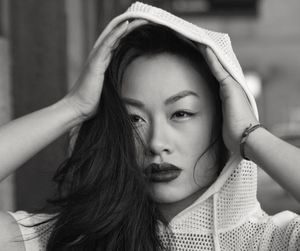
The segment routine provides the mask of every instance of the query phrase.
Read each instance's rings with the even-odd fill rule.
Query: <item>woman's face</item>
[[[215,160],[209,151],[199,159],[200,155],[204,153],[211,142],[212,124],[214,113],[214,106],[210,92],[201,76],[191,65],[187,60],[181,57],[166,53],[162,53],[151,57],[143,56],[137,58],[126,68],[122,82],[122,90],[121,94],[136,129],[139,133],[144,144],[136,143],[140,158],[140,163],[144,171],[149,178],[154,200],[159,203],[171,203],[200,195],[216,178]],[[154,163],[162,165],[149,165]]]

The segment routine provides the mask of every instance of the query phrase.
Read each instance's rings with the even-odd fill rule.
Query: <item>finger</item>
[[[111,32],[104,40],[102,44],[102,46],[106,47],[107,48],[112,48],[113,44],[123,35],[125,34],[128,29],[130,25],[129,21],[127,21],[125,22],[126,26],[125,28],[121,27],[119,29],[119,26],[115,29],[111,31]]]
[[[212,72],[219,82],[221,83],[231,76],[223,67],[222,65],[219,61],[212,49],[205,45],[201,44],[199,44],[198,48],[199,48],[209,66]]]
[[[120,25],[110,33],[110,35],[105,38],[103,42],[97,49],[92,56],[92,57],[90,64],[91,69],[95,69],[101,73],[104,73],[109,63],[111,58],[112,50],[116,48],[120,42],[121,38],[128,34],[131,31],[139,26],[140,26],[150,22],[149,21],[140,19],[137,19],[129,23],[128,21],[125,22]]]
[[[206,53],[206,58],[210,67],[212,71],[215,76],[220,82],[224,80],[229,74],[223,67],[219,61],[215,54],[212,50],[212,49],[208,47],[207,46],[205,51]]]
[[[129,23],[128,21],[119,26],[108,35],[104,40],[100,46],[99,44],[99,50],[102,50],[98,53],[102,54],[102,58],[108,58],[112,50],[116,48],[120,42],[121,38],[128,34],[128,33],[139,26],[140,26],[150,22],[149,21],[140,19],[137,19]]]
[[[215,54],[212,50],[212,49],[206,46],[202,46],[200,49],[204,55],[205,58],[212,72],[219,82],[220,83],[220,87],[222,87],[225,85],[231,85],[236,87],[241,88],[240,84],[232,77],[230,73],[227,72],[222,65]]]
[[[134,29],[140,26],[151,22],[147,21],[149,20],[141,19],[137,19],[129,23],[129,26],[126,32],[127,34],[133,30]]]
[[[106,69],[111,56],[110,56],[112,48],[112,47],[113,46],[108,43],[113,43],[117,38],[123,34],[124,34],[128,27],[129,23],[128,21],[122,23],[113,30],[112,31],[107,38],[105,38],[103,42],[96,47],[95,46],[89,55],[86,64],[91,72],[92,71],[98,71],[100,75],[104,73]],[[108,38],[110,38],[110,41],[107,41]]]
[[[105,37],[103,41],[97,45],[95,45],[91,53],[90,52],[90,56],[92,56],[97,53],[105,52],[107,48],[108,47],[112,47],[112,44],[123,34],[124,34],[127,29],[128,29],[129,23],[127,20],[116,27],[111,31],[107,37]]]
[[[110,48],[110,49],[114,47],[115,43],[131,31],[141,25],[148,23],[148,21],[146,20],[138,19],[131,22],[129,22],[126,28],[127,29],[124,29],[116,30],[116,32],[112,32],[104,41],[103,43],[107,46],[106,47]]]
[[[232,88],[236,89],[237,88],[245,95],[244,91],[240,85],[232,78],[231,74],[227,72],[219,61],[212,49],[204,45],[200,45],[199,48],[200,50],[203,54],[212,72],[220,83],[220,92],[221,98],[229,96],[230,92],[232,92]]]
[[[121,40],[121,38],[123,38],[125,36],[133,30],[140,26],[144,25],[145,24],[149,23],[149,21],[147,20],[138,19],[138,20],[133,21],[129,23],[127,30],[114,42],[113,49],[117,48]]]
[[[121,23],[120,23],[111,30],[108,29],[112,29],[109,26],[109,25],[103,30],[99,36],[94,44],[93,49],[98,48],[109,35],[111,35],[112,32],[115,32],[113,31],[119,28],[122,28],[122,25],[128,26],[129,22],[127,19],[126,21],[125,21]]]

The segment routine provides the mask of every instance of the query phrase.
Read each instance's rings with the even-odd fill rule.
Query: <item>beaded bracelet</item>
[[[244,149],[246,141],[250,133],[257,129],[257,128],[264,127],[260,124],[252,125],[251,123],[244,131],[241,138],[240,145],[240,153],[242,158],[248,160],[249,160],[245,155]]]

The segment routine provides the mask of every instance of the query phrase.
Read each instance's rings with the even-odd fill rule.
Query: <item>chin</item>
[[[157,203],[175,203],[179,201],[183,200],[188,197],[194,193],[194,191],[185,191],[184,188],[179,187],[173,188],[175,187],[168,187],[164,185],[154,185],[152,191],[152,196],[153,200]]]
[[[155,183],[154,183],[151,190],[152,192],[152,197],[155,202],[160,204],[164,204],[181,203],[188,205],[191,204],[198,198],[206,191],[207,187],[199,187],[197,184],[193,185],[189,182],[190,185],[185,184],[183,185],[177,184]]]
[[[155,203],[162,204],[169,204],[174,203],[178,201],[178,199],[174,198],[170,198],[170,195],[169,197],[157,195],[153,195],[152,197],[155,202]]]

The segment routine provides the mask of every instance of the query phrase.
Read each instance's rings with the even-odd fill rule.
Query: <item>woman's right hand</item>
[[[99,102],[104,80],[104,74],[110,62],[113,49],[116,48],[121,38],[137,27],[147,23],[147,20],[137,19],[131,22],[125,21],[112,30],[103,40],[99,42],[97,41],[92,50],[78,79],[68,94],[63,99],[75,112],[79,119],[79,121],[83,121],[91,117],[96,111]]]
[[[97,41],[89,56],[84,68],[74,86],[68,94],[62,99],[54,104],[14,120],[0,127],[0,181],[12,173],[38,152],[56,139],[81,123],[86,119],[91,117],[96,111],[100,98],[103,85],[104,75],[106,69],[109,64],[112,50],[117,46],[120,39],[133,29],[148,22],[148,21],[137,19],[129,23],[123,23]],[[11,154],[13,148],[14,155]]]

